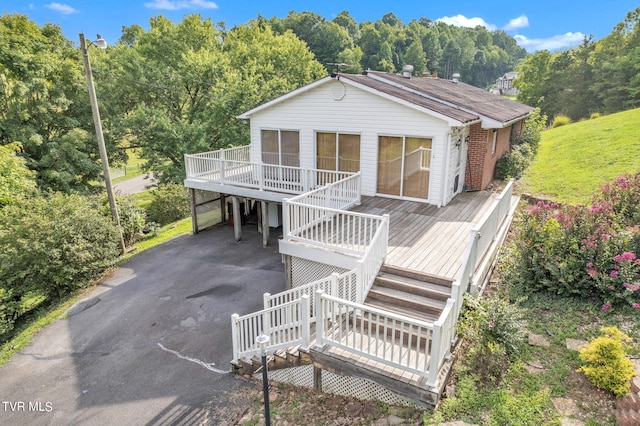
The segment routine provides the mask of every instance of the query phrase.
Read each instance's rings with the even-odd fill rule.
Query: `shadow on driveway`
[[[247,403],[247,389],[255,386],[233,377],[228,371],[231,358],[231,313],[244,314],[261,309],[263,292],[275,293],[285,289],[284,270],[277,248],[277,236],[280,230],[272,230],[271,246],[263,249],[260,235],[253,226],[247,225],[241,242],[234,242],[232,227],[221,226],[193,235],[179,237],[138,255],[114,273],[88,295],[84,302],[76,305],[66,317],[57,320],[38,334],[31,343],[0,369],[0,424],[27,425],[52,424],[147,425],[218,423],[234,418],[240,407]]]

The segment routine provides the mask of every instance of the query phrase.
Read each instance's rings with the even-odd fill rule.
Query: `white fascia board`
[[[365,91],[387,99],[399,104],[401,104],[410,108],[434,117],[444,121],[451,127],[461,126],[475,123],[476,121],[465,123],[429,109],[414,104],[408,101],[403,100],[396,97],[367,86],[358,83],[349,79],[341,79],[340,82],[347,84]]]
[[[529,113],[511,120],[506,122],[503,122],[483,116],[481,116],[482,123],[481,126],[484,129],[488,129],[505,128],[528,117]]]
[[[324,84],[329,81],[334,79],[330,76],[326,77],[301,87],[276,98],[272,100],[262,104],[256,107],[237,116],[236,118],[243,119],[249,119],[251,115],[252,115],[262,110],[301,94],[312,89]]]

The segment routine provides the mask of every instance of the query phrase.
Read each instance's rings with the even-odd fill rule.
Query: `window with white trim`
[[[262,162],[268,164],[273,164],[285,166],[300,167],[299,152],[299,132],[290,130],[276,130],[262,129],[261,134]]]

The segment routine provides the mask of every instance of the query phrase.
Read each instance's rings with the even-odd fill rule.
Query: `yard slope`
[[[589,202],[594,193],[598,191],[601,185],[624,173],[634,173],[640,170],[640,108],[555,128],[543,132],[540,146],[536,158],[525,172],[521,182],[522,191],[538,197],[574,204]]]

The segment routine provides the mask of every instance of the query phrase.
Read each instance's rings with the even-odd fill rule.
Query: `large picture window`
[[[360,169],[360,135],[354,134],[347,134],[332,132],[316,132],[316,168],[324,170],[330,170],[350,172],[358,172]]]
[[[299,132],[288,130],[261,130],[262,162],[268,164],[273,164],[285,166],[300,167],[299,152]]]

